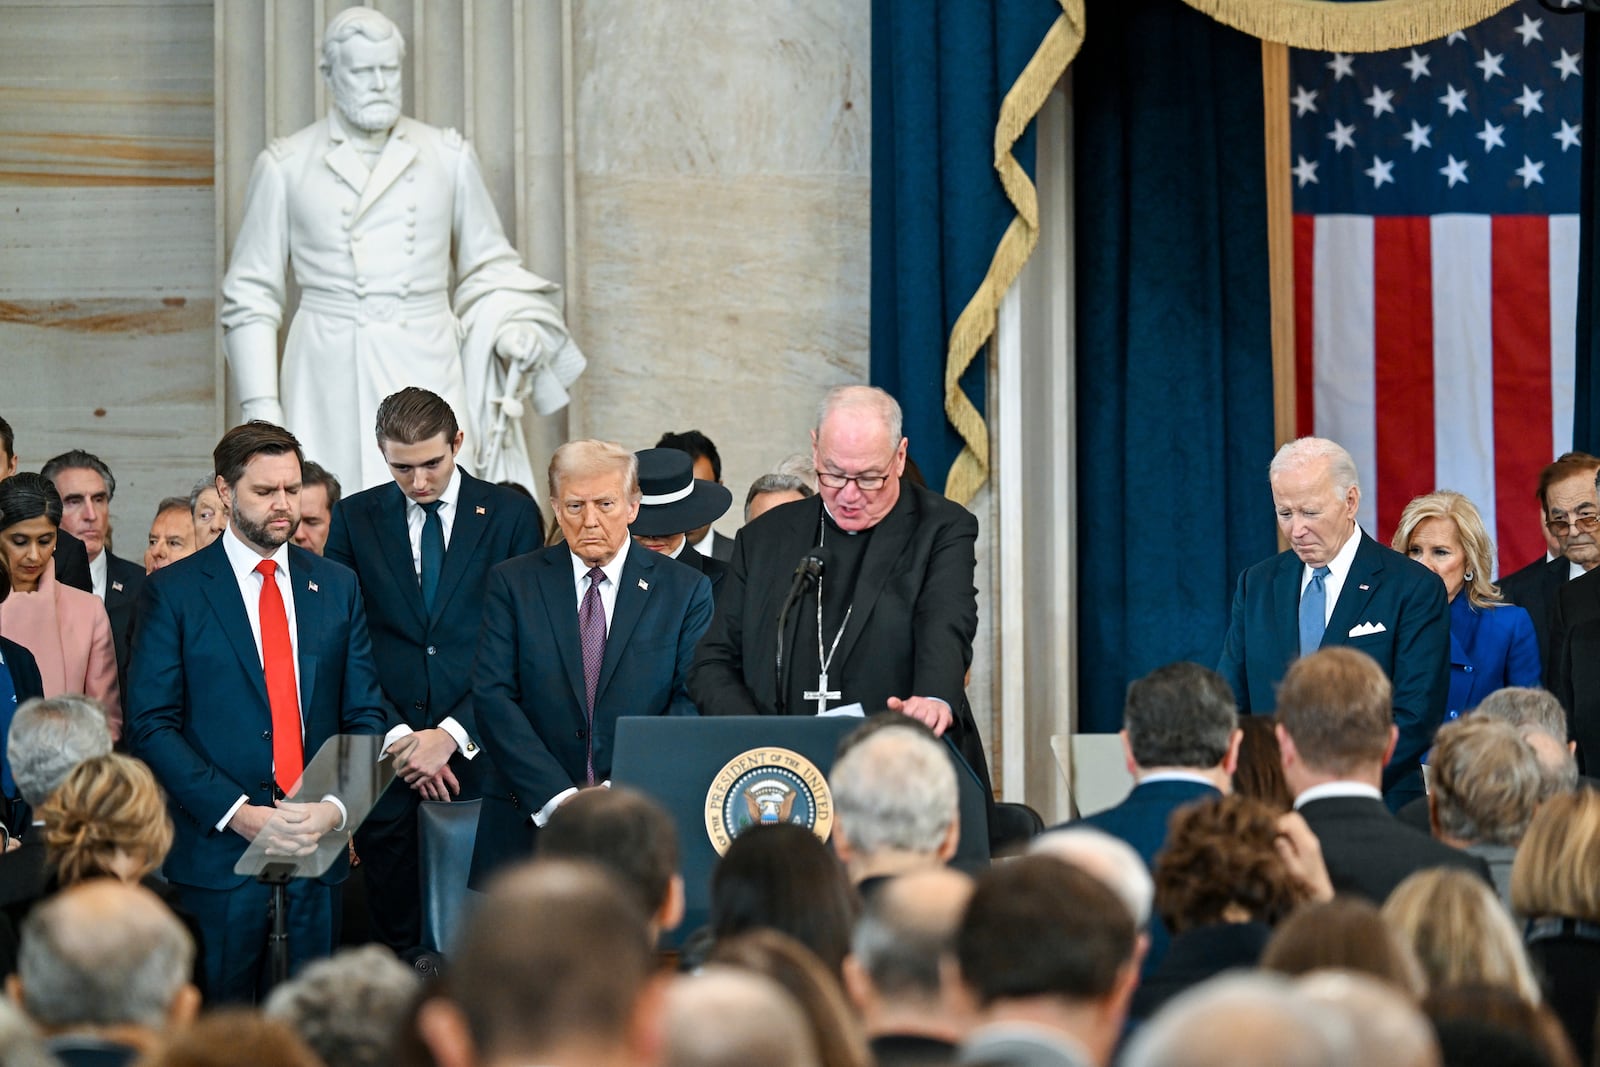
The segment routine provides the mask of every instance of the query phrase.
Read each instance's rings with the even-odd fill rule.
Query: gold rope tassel
[[[1301,49],[1357,53],[1375,52],[1418,45],[1470,27],[1510,7],[1517,0],[1368,0],[1342,3],[1325,0],[1184,0],[1189,6],[1233,28],[1262,39]]]
[[[1038,241],[1038,201],[1035,187],[1011,150],[1033,120],[1083,44],[1085,28],[1085,0],[1059,0],[1063,11],[1002,101],[995,136],[995,165],[1016,214],[1000,240],[985,277],[951,329],[945,372],[945,412],[965,444],[946,476],[945,495],[966,506],[989,477],[989,433],[983,416],[959,386],[960,378],[993,334],[1001,300],[1032,253]]]

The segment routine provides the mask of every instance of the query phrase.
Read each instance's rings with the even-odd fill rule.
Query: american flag
[[[1459,489],[1476,503],[1499,547],[1500,571],[1506,574],[1544,553],[1534,492],[1541,467],[1571,446],[1578,264],[1583,20],[1525,0],[1472,28],[1414,48],[1364,55],[1291,51],[1297,419],[1301,431],[1335,439],[1351,451],[1362,473],[1361,525],[1387,544],[1408,500],[1437,488]]]

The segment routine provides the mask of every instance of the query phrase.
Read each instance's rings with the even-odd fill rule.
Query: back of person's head
[[[1318,773],[1342,777],[1380,769],[1389,752],[1393,735],[1391,683],[1379,665],[1369,655],[1344,646],[1321,649],[1292,663],[1278,689],[1276,715],[1281,731],[1291,740],[1299,759],[1308,769]]]
[[[1494,691],[1484,698],[1472,712],[1475,717],[1495,719],[1516,727],[1534,725],[1559,738],[1564,745],[1568,739],[1566,713],[1558,698],[1548,690],[1534,687],[1506,687]]]
[[[1410,1000],[1396,996],[1388,985],[1370,976],[1342,971],[1320,971],[1300,978],[1295,984],[1295,992],[1308,1004],[1337,1019],[1345,1027],[1355,1046],[1355,1055],[1348,1061],[1363,1067],[1439,1067],[1440,1057],[1437,1041],[1427,1016]]]
[[[1331,901],[1305,904],[1278,925],[1260,957],[1260,968],[1293,976],[1331,969],[1366,974],[1386,982],[1415,1001],[1426,991],[1421,967],[1409,945],[1384,920],[1378,908],[1362,899],[1339,897]]]
[[[409,1013],[420,984],[418,972],[400,962],[391,951],[377,944],[343,949],[331,957],[310,964],[289,981],[274,988],[263,1007],[265,1016],[282,1020],[294,1030],[326,1064],[347,1067],[378,1067],[391,1063],[396,1036]]]
[[[136,1026],[158,1031],[170,1023],[185,1023],[198,1008],[199,994],[190,983],[195,953],[194,940],[168,907],[149,890],[103,878],[65,889],[34,908],[22,924],[12,994],[38,1024],[51,1031],[110,1026]]]
[[[0,1067],[61,1067],[60,1062],[48,1050],[34,1025],[15,1002],[6,997],[0,997]],[[4,464],[0,462],[0,477],[4,477]]]
[[[1461,986],[1433,990],[1421,1005],[1447,1047],[1447,1064],[1465,1063],[1498,1064],[1491,1051],[1521,1049],[1507,1038],[1517,1038],[1533,1046],[1548,1067],[1579,1067],[1579,1059],[1559,1018],[1549,1007],[1527,999],[1502,986]],[[1486,1046],[1480,1049],[1467,1048],[1474,1036],[1483,1037]],[[1524,1050],[1512,1054],[1526,1056]],[[1517,1062],[1509,1058],[1502,1062]]]
[[[1100,830],[1081,826],[1072,826],[1045,833],[1033,839],[1028,850],[1030,854],[1055,858],[1089,874],[1111,889],[1123,903],[1139,930],[1149,925],[1154,899],[1154,885],[1151,874],[1140,855],[1124,841]]]
[[[85,760],[111,753],[113,745],[105,710],[97,701],[85,696],[60,696],[49,698],[33,698],[17,708],[7,734],[6,755],[21,797],[36,809],[54,792],[72,769]]]
[[[722,461],[716,446],[706,434],[696,428],[684,431],[671,431],[663,433],[654,447],[661,448],[672,448],[686,453],[694,459],[704,458],[710,463],[713,473],[713,480],[720,484],[722,480]]]
[[[677,831],[670,814],[658,803],[637,790],[617,786],[607,789],[582,790],[557,810],[539,836],[539,853],[542,858],[588,860],[610,871],[633,896],[641,908],[662,927],[670,929],[681,921],[683,906]]]
[[[1544,794],[1545,775],[1533,748],[1521,738],[1516,728],[1504,722],[1474,715],[1445,724],[1437,731],[1432,755],[1429,794],[1439,831],[1451,838],[1466,843],[1516,844],[1520,840]]]
[[[161,790],[148,766],[132,757],[116,753],[88,758],[73,769],[36,812],[43,823],[48,862],[60,883],[66,886],[89,878],[108,876],[134,882],[160,867],[172,843],[174,828]]]
[[[1172,933],[1228,921],[1241,914],[1258,923],[1276,924],[1306,897],[1277,851],[1277,815],[1265,805],[1248,797],[1228,796],[1202,800],[1179,808],[1170,818],[1166,846],[1157,854],[1154,872],[1156,909]]]
[[[1115,995],[1131,964],[1136,972],[1137,932],[1126,903],[1101,880],[1071,864],[1050,855],[1028,855],[990,868],[979,876],[957,936],[957,953],[963,979],[984,1007],[1000,1001],[1047,997],[1078,1003],[1100,1001]]]
[[[746,969],[714,964],[673,980],[666,997],[666,1035],[663,1067],[823,1067],[810,1026],[796,1001],[777,981]]]
[[[865,859],[881,852],[928,856],[929,862],[941,862],[954,854],[959,832],[959,798],[956,774],[945,744],[923,732],[903,727],[879,729],[850,748],[836,761],[828,776],[834,804],[837,847]]]
[[[1271,975],[1255,973],[1224,976],[1203,984],[1175,998],[1137,1032],[1120,1063],[1125,1067],[1343,1067],[1360,1062],[1352,1058],[1355,1042],[1346,1023],[1301,997],[1290,983]]]
[[[836,973],[827,969],[816,954],[791,937],[770,929],[755,929],[731,938],[717,940],[708,962],[749,970],[774,980],[790,994],[802,1010],[816,1044],[822,1067],[869,1067],[871,1055],[864,1036],[845,996]]]
[[[1532,1003],[1539,1003],[1540,992],[1518,932],[1497,895],[1481,878],[1455,868],[1431,868],[1411,874],[1394,889],[1382,907],[1382,915],[1412,947],[1430,989],[1470,986],[1495,986],[1509,989]]]
[[[241,1008],[225,1008],[208,1012],[191,1025],[176,1029],[153,1051],[138,1061],[138,1067],[326,1067],[299,1036],[283,1021],[267,1018],[258,1012]]]
[[[961,872],[939,866],[891,878],[866,897],[852,936],[850,957],[846,961],[845,976],[858,1005],[869,996],[884,1001],[935,1008],[940,1000],[948,967],[955,962],[956,936],[973,887],[972,878]]]
[[[1530,918],[1562,917],[1600,923],[1600,791],[1584,789],[1550,798],[1540,806],[1518,848],[1512,871],[1512,906],[1517,913]]]
[[[752,827],[736,837],[713,871],[709,907],[711,932],[718,940],[758,928],[769,928],[790,935],[815,952],[833,974],[839,975],[859,904],[842,865],[832,851],[807,829],[791,823]]]
[[[1284,778],[1280,749],[1276,734],[1276,718],[1268,715],[1248,715],[1240,717],[1239,724],[1242,734],[1237,764],[1232,777],[1234,794],[1255,798],[1279,813],[1290,811],[1293,805],[1293,796]]]
[[[654,963],[646,914],[627,891],[598,866],[567,860],[535,860],[500,873],[466,919],[451,957],[447,998],[423,1005],[418,1026],[431,1047],[469,1038],[480,1060],[541,1062],[540,1057],[561,1048],[623,1049],[636,1039],[636,1015],[652,984]]]
[[[1159,668],[1129,684],[1124,707],[1124,732],[1131,757],[1141,768],[1176,767],[1206,770],[1221,765],[1231,753],[1238,721],[1237,707],[1229,685],[1217,672],[1192,662],[1176,662]]]

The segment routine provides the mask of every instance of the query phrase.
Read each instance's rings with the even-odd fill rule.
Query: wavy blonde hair
[[[1541,994],[1516,927],[1493,890],[1476,875],[1457,869],[1435,868],[1415,872],[1394,889],[1381,908],[1383,919],[1411,944],[1431,990],[1488,985],[1509,990],[1531,1005],[1541,1003]]]
[[[119,853],[133,858],[138,865],[135,880],[159,868],[172,844],[173,827],[163,795],[151,771],[141,760],[114,753],[89,759],[75,767],[37,811],[43,822],[48,862],[63,887],[97,876],[118,876],[116,861]]]
[[[1453,522],[1466,559],[1467,572],[1472,576],[1464,585],[1471,605],[1481,608],[1505,606],[1498,587],[1490,580],[1494,556],[1494,544],[1475,505],[1463,494],[1450,490],[1441,490],[1415,498],[1406,505],[1391,543],[1393,549],[1406,555],[1417,526],[1429,518],[1443,518]]]

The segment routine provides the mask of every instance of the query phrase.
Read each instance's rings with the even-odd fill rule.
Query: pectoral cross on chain
[[[817,689],[813,691],[807,691],[803,693],[803,699],[807,701],[817,700],[817,715],[823,715],[827,709],[827,701],[839,699],[842,695],[840,691],[829,691],[828,686],[828,673],[824,670],[819,673]]]

